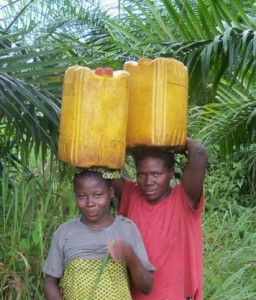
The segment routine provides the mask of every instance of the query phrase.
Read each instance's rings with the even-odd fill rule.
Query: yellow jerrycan
[[[129,72],[129,102],[127,132],[127,147],[138,146],[162,146],[167,147],[184,146],[187,134],[187,106],[188,84],[188,72],[184,64],[174,59],[168,58],[157,58],[153,60],[146,58],[142,58],[137,62],[133,61],[129,61],[124,64],[123,69]]]
[[[71,165],[82,168],[99,167],[106,167],[112,169],[121,169],[124,165],[126,142],[126,134],[128,107],[128,73],[122,70],[114,71],[109,68],[99,68],[95,70],[80,66],[72,66],[67,69],[64,77],[60,124],[59,145],[58,149],[59,159]]]

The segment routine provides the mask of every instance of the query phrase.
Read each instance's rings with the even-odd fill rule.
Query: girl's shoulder
[[[116,219],[116,225],[120,227],[118,228],[128,228],[132,229],[136,228],[137,230],[137,227],[133,221],[126,217],[122,215],[115,215]]]
[[[116,214],[115,217],[117,222],[122,223],[133,223],[133,221],[132,221],[128,218],[120,214]]]
[[[70,220],[60,225],[59,226],[55,232],[55,235],[61,235],[79,227],[81,222],[80,219],[80,217],[77,217],[77,218]]]

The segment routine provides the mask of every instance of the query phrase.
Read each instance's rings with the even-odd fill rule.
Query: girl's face
[[[171,192],[170,181],[173,177],[174,172],[166,167],[163,160],[159,159],[161,158],[146,157],[139,162],[137,166],[137,181],[140,188],[143,194],[147,201],[153,205],[157,204],[164,200]]]
[[[113,188],[107,186],[103,179],[92,177],[81,177],[77,178],[74,189],[75,193],[77,207],[79,208],[83,215],[83,222],[87,225],[93,228],[103,228],[109,226],[113,221],[113,217],[109,212],[109,208],[111,200],[113,196]]]

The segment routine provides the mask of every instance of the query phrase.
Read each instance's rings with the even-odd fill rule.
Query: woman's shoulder
[[[124,183],[126,186],[133,187],[137,187],[138,185],[136,180],[126,177],[124,179]]]

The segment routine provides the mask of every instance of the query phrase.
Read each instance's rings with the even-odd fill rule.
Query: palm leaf
[[[241,82],[240,86],[233,86],[230,89],[228,82],[222,81],[217,93],[216,99],[217,103],[211,103],[204,106],[194,114],[190,124],[199,128],[201,128],[200,135],[208,145],[214,145],[219,144],[221,152],[224,156],[228,155],[233,156],[235,152],[239,152],[245,149],[249,149],[255,142],[256,117],[255,112],[256,101],[255,92],[252,92],[248,98],[248,93],[246,92],[246,88]]]
[[[18,147],[22,142],[25,149],[29,150],[34,144],[36,153],[39,154],[40,147],[44,147],[49,146],[56,154],[56,141],[59,123],[60,101],[48,93],[40,91],[38,88],[25,84],[19,80],[11,78],[11,77],[5,74],[0,74],[0,110],[2,113],[0,117],[1,126],[2,144],[9,148],[11,143],[14,143],[13,146]]]

